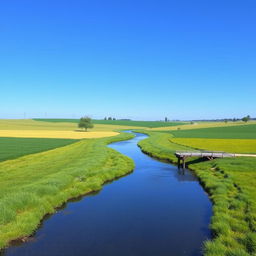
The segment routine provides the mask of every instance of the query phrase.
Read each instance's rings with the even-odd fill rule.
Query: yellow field
[[[20,137],[27,138],[25,137],[36,138],[60,138],[73,139],[94,138],[99,138],[113,136],[120,134],[118,132],[108,131],[95,131],[97,132],[91,131],[87,132],[77,131],[66,131],[36,130],[0,130],[0,137]]]
[[[256,122],[255,121],[251,121],[247,123],[245,123],[241,121],[237,122],[230,122],[226,123],[222,122],[200,122],[192,124],[183,125],[167,127],[152,128],[149,130],[164,131],[168,130],[172,130],[183,129],[181,130],[194,129],[206,128],[217,127],[221,127],[232,126],[243,125],[256,124]]]
[[[61,123],[47,122],[38,121],[27,119],[15,119],[0,119],[0,130],[54,130],[73,131],[77,129],[77,124],[73,123],[66,122]],[[144,128],[142,127],[125,126],[113,125],[95,124],[93,129],[91,130],[94,131],[112,131],[122,129],[135,129]]]
[[[215,151],[222,151],[232,153],[256,153],[256,139],[213,139],[191,138],[172,138],[171,141],[175,143],[183,145],[192,147],[198,149],[210,150]]]
[[[117,135],[119,133],[115,130],[128,129],[134,129],[139,127],[124,126],[96,124],[93,129],[89,129],[88,132],[83,132],[77,129],[77,124],[73,123],[61,123],[47,122],[43,122],[32,120],[10,120],[4,119],[6,120],[0,120],[0,137],[20,137],[43,138],[69,138],[73,139],[92,138],[97,138],[113,136]]]

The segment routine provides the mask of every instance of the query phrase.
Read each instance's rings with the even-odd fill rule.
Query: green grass
[[[75,142],[79,140],[69,139],[47,139],[41,138],[43,139],[37,138],[5,138],[1,137],[0,140],[0,162],[6,160],[14,159],[15,158],[29,154],[37,153],[48,150],[67,145]]]
[[[188,161],[189,168],[193,170],[199,178],[203,186],[208,193],[213,203],[213,216],[211,222],[211,228],[214,236],[213,240],[206,241],[204,247],[204,254],[208,256],[240,256],[256,255],[256,204],[255,200],[256,196],[256,158],[240,157],[242,158],[230,158],[218,159],[211,161],[196,163],[192,161]],[[169,141],[171,134],[156,132],[146,132],[150,137],[138,143],[143,151],[155,157],[175,162],[177,161],[173,153],[177,150],[191,150],[185,146],[182,148],[178,145]]]
[[[191,151],[197,151],[195,149],[173,143],[169,140],[174,137],[171,134],[167,133],[158,132],[152,131],[154,132],[143,130],[137,130],[137,132],[140,132],[149,135],[149,138],[146,139],[139,142],[138,145],[142,150],[144,152],[152,156],[163,160],[167,160],[171,162],[176,163],[177,159],[175,155],[174,156],[175,151],[181,150],[185,150],[189,149]]]
[[[100,190],[104,182],[120,177],[132,171],[134,167],[134,163],[131,159],[108,147],[105,146],[111,142],[129,139],[134,135],[126,133],[113,137],[98,139],[92,139],[84,140],[59,148],[6,161],[0,162],[0,228],[0,248],[8,245],[9,241],[30,235],[37,227],[45,215],[49,213],[54,213],[55,209],[69,199],[94,191]]]
[[[171,132],[175,137],[180,138],[201,138],[232,139],[256,139],[256,127],[255,123],[250,125],[231,126],[225,127],[204,128],[200,129],[182,130],[171,131]]]
[[[255,200],[256,196],[256,158],[242,158],[228,159],[219,159],[195,164],[188,166],[195,172],[202,182],[204,187],[209,193],[214,204],[213,211],[214,214],[212,218],[211,227],[214,235],[214,239],[205,243],[205,254],[210,256],[215,255],[256,255],[256,204]]]
[[[153,121],[142,121],[122,120],[93,120],[93,123],[96,124],[118,125],[127,126],[144,127],[153,128],[162,127],[175,126],[179,125],[188,124],[184,122],[173,122]],[[78,123],[79,120],[77,119],[32,119],[37,121],[54,122],[67,122]]]

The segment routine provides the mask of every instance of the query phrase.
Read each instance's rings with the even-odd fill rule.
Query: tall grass
[[[204,254],[208,256],[241,256],[256,255],[256,204],[255,200],[256,196],[256,158],[232,158],[218,159],[211,161],[196,163],[190,162],[189,168],[193,170],[199,178],[204,188],[208,192],[213,204],[213,216],[211,222],[211,228],[214,237],[213,240],[206,241],[204,245]],[[184,149],[191,149],[185,147],[181,148],[177,144],[170,142],[171,135],[165,133],[155,132],[146,132],[150,137],[138,143],[143,151],[158,158],[165,159],[176,163],[176,159],[173,153],[177,150]]]
[[[252,158],[236,158],[234,159],[219,159],[212,161],[195,164],[188,166],[195,172],[202,182],[205,188],[209,193],[214,204],[213,210],[214,214],[211,225],[214,236],[214,240],[206,242],[205,247],[205,255],[216,255],[216,250],[220,250],[221,247],[222,254],[218,255],[255,255],[256,251],[256,204],[255,200],[256,196],[256,159]]]
[[[132,171],[134,167],[133,161],[129,158],[110,148],[106,147],[107,144],[116,141],[129,139],[134,136],[131,134],[121,134],[117,136],[101,139],[82,140],[73,144],[52,150],[36,154],[21,157],[14,160],[5,161],[0,163],[0,247],[6,247],[11,240],[30,235],[37,227],[44,216],[49,213],[54,213],[55,208],[59,206],[71,198],[101,189],[103,183],[126,174]]]

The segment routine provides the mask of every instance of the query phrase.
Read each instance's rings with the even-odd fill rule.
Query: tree
[[[108,120],[112,120],[112,117],[108,117]]]
[[[78,125],[79,128],[84,128],[85,130],[86,132],[88,128],[93,128],[94,126],[92,123],[92,119],[90,117],[84,116],[86,117],[81,117],[79,122]]]
[[[113,120],[116,120],[116,118],[113,118]]]
[[[107,117],[105,117],[104,120],[107,120]]]
[[[166,116],[165,118],[165,122],[168,122],[168,118]]]
[[[250,116],[248,115],[244,117],[243,116],[242,121],[247,122],[250,120]]]

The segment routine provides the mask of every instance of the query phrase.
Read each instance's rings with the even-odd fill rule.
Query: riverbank
[[[1,228],[0,237],[0,248],[7,246],[10,241],[20,238],[21,239],[30,235],[36,230],[40,222],[46,214],[54,213],[56,208],[63,204],[69,199],[95,191],[100,190],[104,183],[131,172],[134,168],[134,164],[131,159],[108,147],[106,145],[116,141],[127,140],[133,138],[133,134],[123,133],[117,136],[99,139],[82,140],[73,144],[44,152],[25,156],[12,160],[5,161],[0,163],[1,188],[0,195],[0,209],[1,215],[0,224]]]
[[[213,212],[214,212],[211,223],[211,228],[215,239],[205,242],[204,249],[204,254],[208,256],[219,255],[237,255],[255,255],[256,251],[256,206],[255,202],[256,192],[256,158],[242,158],[232,159],[217,159],[212,161],[202,162],[198,162],[195,158],[187,163],[189,168],[193,170],[199,178],[204,188],[208,193],[214,205]],[[169,140],[174,136],[165,133],[157,132],[140,131],[150,136],[150,137],[138,143],[143,152],[159,159],[167,160],[173,163],[177,163],[177,160],[173,153],[177,150],[186,150],[191,148],[173,143]]]

